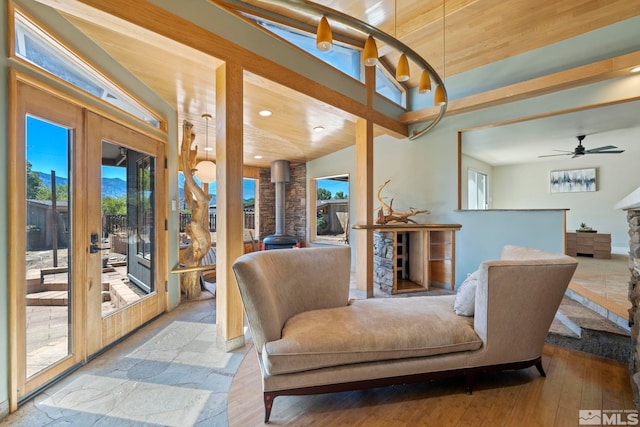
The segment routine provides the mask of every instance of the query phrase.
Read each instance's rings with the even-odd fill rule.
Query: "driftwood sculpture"
[[[383,189],[391,180],[387,180],[383,184],[379,186],[376,195],[378,200],[382,206],[378,210],[376,221],[376,224],[385,225],[383,224],[406,223],[416,223],[415,221],[409,218],[409,217],[424,213],[429,213],[429,210],[418,210],[412,207],[410,207],[408,212],[395,212],[392,207],[393,199],[388,204],[384,201],[387,197],[382,197],[381,193]]]
[[[190,224],[185,226],[185,231],[191,240],[191,246],[185,250],[183,262],[186,268],[198,266],[211,247],[211,236],[209,230],[209,208],[210,196],[196,182],[193,178],[197,161],[197,147],[190,149],[195,137],[192,123],[185,120],[183,124],[183,134],[180,157],[181,165],[185,180],[184,185],[184,199],[192,214]],[[198,297],[201,291],[200,282],[201,271],[191,271],[181,274],[181,290],[187,299]]]

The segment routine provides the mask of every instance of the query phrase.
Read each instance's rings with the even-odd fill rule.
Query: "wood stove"
[[[275,215],[276,225],[275,234],[267,236],[263,239],[262,250],[282,249],[299,247],[299,238],[285,234],[285,185],[290,179],[290,165],[288,160],[276,160],[271,163],[271,182],[275,184]]]

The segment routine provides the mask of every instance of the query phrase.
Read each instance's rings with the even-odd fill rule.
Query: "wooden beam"
[[[535,97],[558,91],[564,90],[621,77],[628,74],[631,68],[640,64],[640,51],[632,53],[544,76],[459,99],[455,100],[450,100],[447,109],[446,117],[465,113]],[[429,107],[424,109],[412,111],[401,114],[400,121],[408,125],[434,119],[439,111],[439,107]]]
[[[227,62],[216,69],[216,110],[217,210],[217,228],[216,237],[217,273],[216,310],[217,342],[218,348],[228,351],[244,346],[244,324],[243,309],[238,287],[232,269],[232,264],[244,253],[243,232],[243,192],[243,68],[237,64]]]
[[[356,122],[356,193],[356,223],[360,225],[373,225],[373,168],[374,150],[373,141],[374,135],[372,122],[359,118]],[[356,230],[356,287],[357,291],[368,298],[373,296],[373,230],[369,229]],[[372,94],[375,89],[375,69],[371,67],[365,67],[365,76],[368,88],[368,103],[372,102]]]
[[[106,13],[188,46],[224,61],[230,61],[239,65],[244,69],[357,116],[365,118],[386,129],[393,135],[408,136],[408,127],[393,117],[388,116],[314,80],[291,70],[280,64],[258,55],[214,33],[149,2],[132,2],[128,0],[73,0],[62,2],[55,0],[38,0],[39,2],[61,11],[98,24],[100,13]],[[319,67],[327,67],[327,72],[339,72],[317,59]]]

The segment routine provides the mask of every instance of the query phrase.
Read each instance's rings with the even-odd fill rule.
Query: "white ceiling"
[[[572,151],[578,144],[577,135],[587,135],[583,142],[586,149],[609,145],[613,145],[626,151],[620,154],[588,154],[595,159],[599,156],[640,156],[640,101],[635,101],[596,108],[516,123],[470,131],[463,134],[462,150],[464,154],[495,166],[547,161],[566,161],[571,155],[541,158],[540,155],[561,154],[557,150]]]

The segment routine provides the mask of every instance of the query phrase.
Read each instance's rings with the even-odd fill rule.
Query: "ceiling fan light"
[[[364,65],[369,67],[377,65],[378,61],[378,52],[377,48],[376,43],[373,37],[369,35],[365,43],[364,48],[362,53],[363,57]]]
[[[429,93],[431,90],[431,80],[429,74],[427,70],[423,70],[421,74],[421,76],[419,84],[419,93],[422,94]]]
[[[332,47],[333,40],[332,35],[331,29],[329,25],[328,21],[324,15],[320,20],[317,28],[316,45],[319,50],[324,52],[329,51]]]
[[[446,103],[444,91],[442,85],[437,85],[434,96],[434,105],[438,105],[442,106]]]
[[[204,160],[199,162],[196,166],[195,176],[203,183],[209,183],[216,180],[216,164],[209,160]]]
[[[405,54],[402,53],[398,61],[396,72],[396,80],[400,82],[404,82],[409,80],[410,76],[410,72],[408,60]]]

